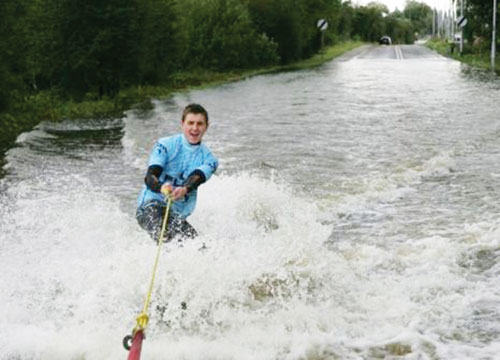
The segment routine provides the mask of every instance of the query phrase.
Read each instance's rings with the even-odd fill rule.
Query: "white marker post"
[[[464,43],[463,34],[464,33],[463,29],[467,23],[467,18],[465,18],[462,14],[457,20],[457,27],[460,28],[460,54],[464,53],[463,52],[463,41]]]
[[[326,19],[319,19],[317,23],[317,27],[321,32],[321,45],[320,43],[321,48],[323,48],[324,42],[324,32],[328,27],[328,23]]]

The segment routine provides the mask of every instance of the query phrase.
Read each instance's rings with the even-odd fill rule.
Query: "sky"
[[[447,10],[450,6],[451,0],[418,0],[416,1],[427,3],[431,8],[435,8],[439,10]],[[398,8],[399,10],[403,10],[406,4],[406,0],[375,0],[376,1],[387,5],[387,6],[391,12]],[[374,0],[352,0],[352,3],[361,5],[365,5],[370,2]]]

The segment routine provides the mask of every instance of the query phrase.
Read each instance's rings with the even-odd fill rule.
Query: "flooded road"
[[[495,359],[500,351],[500,121],[500,80],[495,76],[473,70],[419,46],[396,45],[360,48],[316,69],[260,76],[216,87],[179,94],[165,101],[155,101],[155,109],[149,112],[129,111],[124,119],[66,121],[58,124],[46,123],[18,138],[17,146],[7,153],[4,178],[0,180],[0,359],[115,359],[127,357],[120,340],[131,330],[144,301],[156,248],[135,222],[135,200],[142,183],[150,149],[157,138],[179,131],[180,111],[189,102],[203,103],[210,115],[210,126],[204,140],[221,161],[218,173],[200,189],[197,208],[190,221],[202,235],[183,246],[169,245],[161,258],[143,353],[145,359]]]

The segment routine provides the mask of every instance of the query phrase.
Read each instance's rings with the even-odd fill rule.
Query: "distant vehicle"
[[[392,41],[390,37],[388,36],[382,36],[379,40],[379,44],[382,45],[391,45],[392,43]]]

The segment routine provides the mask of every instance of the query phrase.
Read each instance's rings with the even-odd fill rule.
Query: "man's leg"
[[[137,210],[136,217],[139,224],[143,229],[147,231],[154,241],[158,241],[160,234],[162,225],[164,209],[165,207],[160,202],[156,201],[152,201],[145,204]]]
[[[169,218],[168,241],[175,237],[179,237],[179,241],[180,240],[187,238],[191,239],[195,238],[198,234],[196,230],[185,220],[179,217],[176,213],[172,213]]]
[[[163,222],[163,218],[166,210],[166,205],[157,201],[152,201],[145,204],[140,208],[138,210],[136,214],[136,218],[140,226],[148,232],[154,241],[158,241],[160,235]],[[171,241],[174,237],[179,236],[180,240],[183,238],[193,238],[198,235],[195,229],[185,220],[179,217],[175,212],[171,211],[169,215],[167,232],[164,237],[164,241],[167,242]]]

